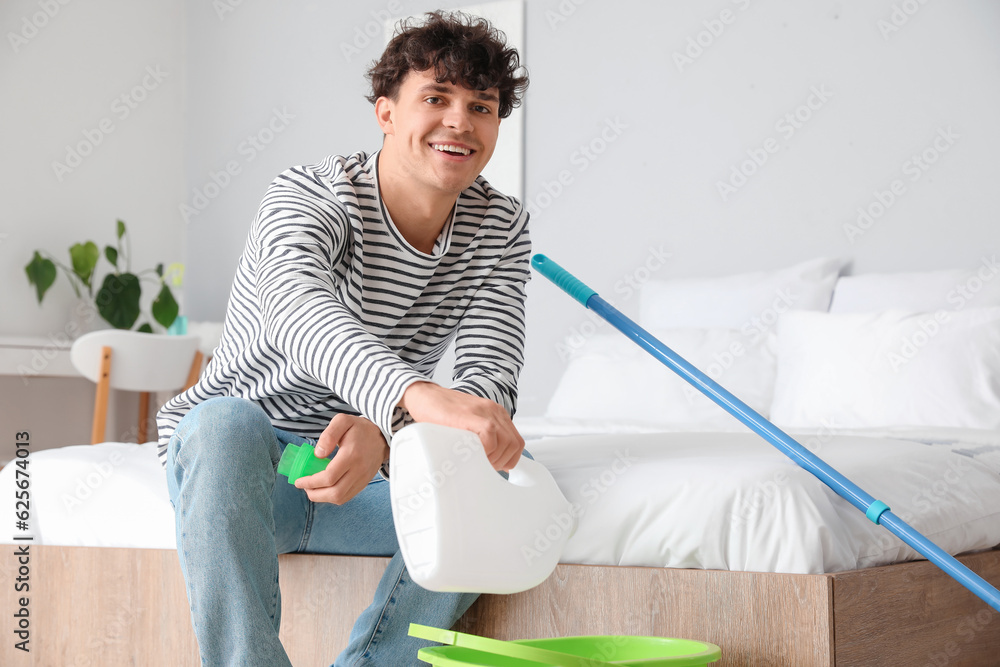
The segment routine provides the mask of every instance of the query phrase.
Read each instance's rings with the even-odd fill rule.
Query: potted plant
[[[104,278],[94,294],[96,271],[100,258],[98,246],[92,241],[74,244],[68,249],[72,266],[66,266],[37,249],[25,269],[29,283],[35,287],[39,304],[56,279],[60,268],[67,277],[79,299],[84,293],[95,302],[98,314],[113,327],[120,329],[132,329],[142,313],[140,303],[143,281],[156,285],[159,291],[151,306],[152,318],[166,329],[170,327],[178,315],[179,307],[168,283],[179,286],[183,275],[183,265],[176,263],[169,266],[165,272],[162,264],[138,273],[132,273],[130,261],[130,244],[125,223],[118,219],[116,244],[104,246],[104,256],[113,269]],[[136,330],[153,333],[152,325],[145,320]]]

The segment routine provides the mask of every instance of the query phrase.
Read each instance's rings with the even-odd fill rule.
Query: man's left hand
[[[322,472],[300,478],[295,482],[295,486],[305,490],[310,500],[316,502],[327,502],[339,505],[346,503],[366,487],[389,454],[389,448],[379,427],[364,417],[342,414],[338,414],[332,420],[318,440],[315,450],[317,456],[326,457],[337,448],[337,454]]]

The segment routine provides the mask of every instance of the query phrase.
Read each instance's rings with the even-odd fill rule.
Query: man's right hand
[[[509,470],[517,464],[525,445],[506,410],[494,401],[446,388],[431,382],[416,382],[407,387],[399,404],[408,411],[415,421],[432,423],[471,431],[479,436],[491,465],[498,470]]]

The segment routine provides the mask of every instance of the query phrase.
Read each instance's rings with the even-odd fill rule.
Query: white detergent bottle
[[[401,553],[411,578],[425,589],[443,592],[516,593],[541,584],[556,567],[566,542],[576,529],[576,515],[545,466],[523,455],[506,480],[490,464],[478,436],[472,432],[429,423],[416,423],[399,430],[392,439],[390,462],[390,489],[392,512]]]

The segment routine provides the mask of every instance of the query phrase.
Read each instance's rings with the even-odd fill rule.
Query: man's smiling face
[[[395,162],[408,177],[431,189],[456,196],[474,182],[489,161],[495,148],[499,129],[498,92],[495,88],[479,91],[448,82],[436,82],[433,70],[409,72],[399,88],[397,99],[380,98],[376,106],[376,113],[387,139],[383,150],[392,153]]]

